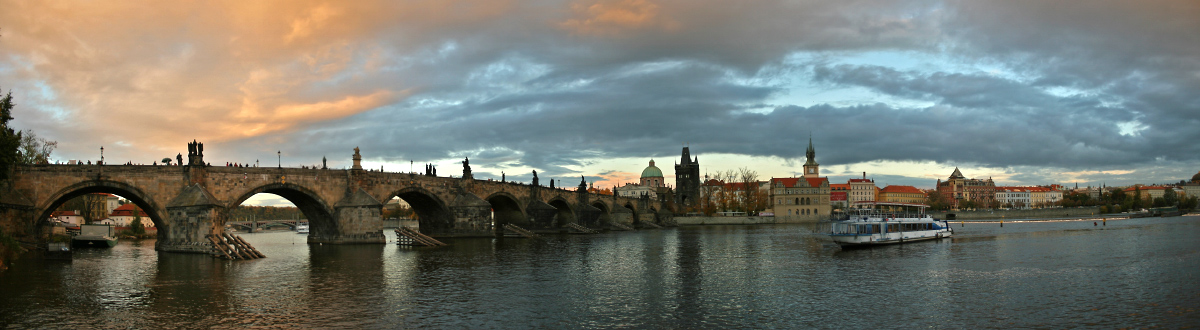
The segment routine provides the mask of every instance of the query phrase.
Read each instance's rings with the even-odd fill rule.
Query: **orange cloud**
[[[660,5],[647,0],[597,0],[599,1],[579,2],[571,5],[575,17],[560,23],[560,27],[579,34],[601,36],[618,36],[625,32],[635,30],[658,29],[669,31],[676,30],[679,26],[678,22],[662,15]]]
[[[614,171],[603,173],[598,175],[602,179],[592,183],[595,187],[604,188],[623,185],[626,183],[638,183],[640,179],[640,174],[628,172]]]

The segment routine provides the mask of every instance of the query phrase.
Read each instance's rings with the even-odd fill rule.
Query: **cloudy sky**
[[[331,167],[348,166],[353,147],[361,147],[366,166],[393,171],[421,170],[424,163],[438,163],[439,175],[461,175],[461,158],[469,156],[477,177],[528,181],[532,171],[576,185],[581,175],[603,186],[634,180],[651,158],[671,177],[682,146],[688,145],[708,173],[749,166],[765,178],[797,176],[810,135],[823,170],[835,183],[865,172],[879,183],[929,187],[959,166],[967,177],[993,178],[1003,185],[1162,183],[1189,178],[1200,166],[1200,1],[877,1],[535,0],[513,1],[191,1],[5,1],[0,16],[0,87],[18,103],[13,125],[60,143],[54,159],[98,159],[101,145],[109,162],[147,162],[182,153],[193,139],[205,142],[207,161],[275,164],[278,150],[285,166],[313,165],[328,156]]]

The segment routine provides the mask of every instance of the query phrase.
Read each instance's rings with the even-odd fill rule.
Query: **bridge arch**
[[[575,212],[568,201],[560,196],[552,199],[547,203],[557,209],[557,211],[553,226],[556,228],[562,227],[568,224],[576,222]]]
[[[108,193],[123,197],[132,202],[144,211],[157,228],[164,229],[166,224],[162,219],[163,210],[161,205],[157,205],[151,197],[142,190],[135,186],[123,182],[106,180],[86,180],[63,188],[53,194],[41,205],[37,205],[39,217],[35,221],[36,228],[42,228],[56,207],[74,198],[93,193]],[[158,231],[161,239],[166,230]]]
[[[600,210],[600,214],[599,219],[600,223],[606,225],[612,222],[611,211],[608,205],[602,201],[598,200],[594,200],[590,205]]]
[[[517,197],[507,192],[496,192],[484,199],[492,206],[493,221],[493,225],[498,234],[503,232],[503,226],[510,223],[515,225],[522,226],[528,225],[528,221]]]
[[[227,211],[239,206],[252,196],[261,193],[267,193],[277,195],[287,200],[296,206],[309,222],[311,237],[334,236],[339,234],[338,227],[331,206],[315,192],[303,186],[286,183],[268,183],[249,190],[242,194],[226,206]]]
[[[628,209],[632,212],[632,223],[634,226],[638,225],[640,221],[638,209],[631,203],[633,202],[628,202],[623,206]]]
[[[454,227],[455,219],[446,202],[430,191],[421,187],[413,186],[409,186],[395,191],[389,194],[384,202],[393,198],[397,197],[401,199],[411,207],[416,214],[419,226],[419,231],[428,234],[435,233],[440,230],[449,229]]]

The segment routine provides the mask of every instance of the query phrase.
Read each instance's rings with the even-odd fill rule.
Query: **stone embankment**
[[[930,213],[935,219],[947,219],[948,214],[954,214],[954,220],[980,220],[1003,219],[1045,219],[1068,218],[1083,218],[1102,215],[1098,207],[1080,207],[1078,208],[1054,208],[1019,210],[994,210],[958,211],[935,211]]]
[[[688,217],[673,217],[678,226],[695,225],[743,225],[766,224],[801,223],[814,223],[820,221],[819,217],[799,218],[791,218],[751,216],[692,216]]]

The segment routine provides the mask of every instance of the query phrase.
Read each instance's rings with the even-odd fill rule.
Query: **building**
[[[846,208],[849,206],[848,201],[848,197],[850,193],[851,187],[849,184],[830,184],[830,195],[831,207],[836,208]]]
[[[1050,187],[1025,187],[1030,193],[1030,199],[1032,207],[1041,208],[1057,207],[1061,205],[1062,197],[1062,191]]]
[[[772,178],[769,182],[771,207],[775,217],[784,221],[813,221],[827,219],[832,212],[831,197],[831,188],[828,178],[819,176],[819,165],[815,160],[815,150],[810,137],[810,142],[806,154],[807,159],[803,167],[803,178]]]
[[[1139,191],[1142,199],[1152,201],[1156,198],[1162,198],[1164,195],[1167,188],[1160,186],[1146,186],[1138,184],[1138,185],[1131,186],[1123,189],[1125,195],[1131,198]]]
[[[641,174],[640,181],[640,185],[653,189],[654,188],[665,187],[665,180],[663,174],[659,168],[655,166],[655,162],[652,158],[649,162],[649,166],[645,168]]]
[[[652,199],[656,199],[657,195],[656,190],[650,187],[643,185],[631,183],[626,183],[625,185],[614,188],[618,196],[623,197],[639,198],[644,195],[648,196]]]
[[[920,190],[913,186],[895,185],[889,185],[879,191],[880,201],[887,202],[894,202],[920,204],[924,204],[925,200],[925,194]]]
[[[141,224],[145,227],[154,227],[154,224],[150,217],[139,207],[138,207],[133,203],[127,203],[116,208],[106,220],[111,220],[107,223],[119,226],[130,226],[135,218],[140,218]]]
[[[676,187],[675,203],[678,207],[685,208],[691,208],[697,205],[696,201],[702,196],[700,192],[700,170],[698,162],[698,157],[692,158],[688,147],[683,147],[682,151],[681,162],[675,165]]]
[[[820,220],[828,218],[832,210],[830,198],[830,186],[827,178],[772,178],[770,182],[772,211],[777,219],[797,221],[798,220]]]
[[[878,194],[879,190],[873,179],[867,179],[864,171],[862,179],[849,179],[847,184],[851,187],[847,197],[852,206],[854,202],[872,201],[879,200]]]
[[[665,188],[665,182],[664,177],[660,169],[656,167],[654,161],[650,159],[649,164],[642,172],[638,184],[628,183],[622,186],[614,188],[617,195],[623,197],[639,198],[644,195],[648,195],[652,199],[657,199],[659,194],[660,188]]]
[[[1033,205],[1030,193],[1028,190],[1022,187],[995,187],[995,198],[1002,208],[1025,209],[1029,209]]]
[[[956,167],[947,181],[938,180],[935,187],[945,200],[950,202],[952,208],[956,209],[966,206],[967,202],[971,202],[975,208],[987,208],[992,207],[995,202],[995,186],[994,182],[990,177],[986,180],[976,179],[966,179]]]
[[[1200,172],[1199,172],[1193,176],[1190,181],[1183,185],[1181,187],[1187,197],[1200,196]]]
[[[71,210],[66,210],[62,211],[56,211],[52,212],[51,216],[53,221],[61,222],[61,223],[73,226],[83,224],[84,219],[77,211]]]

